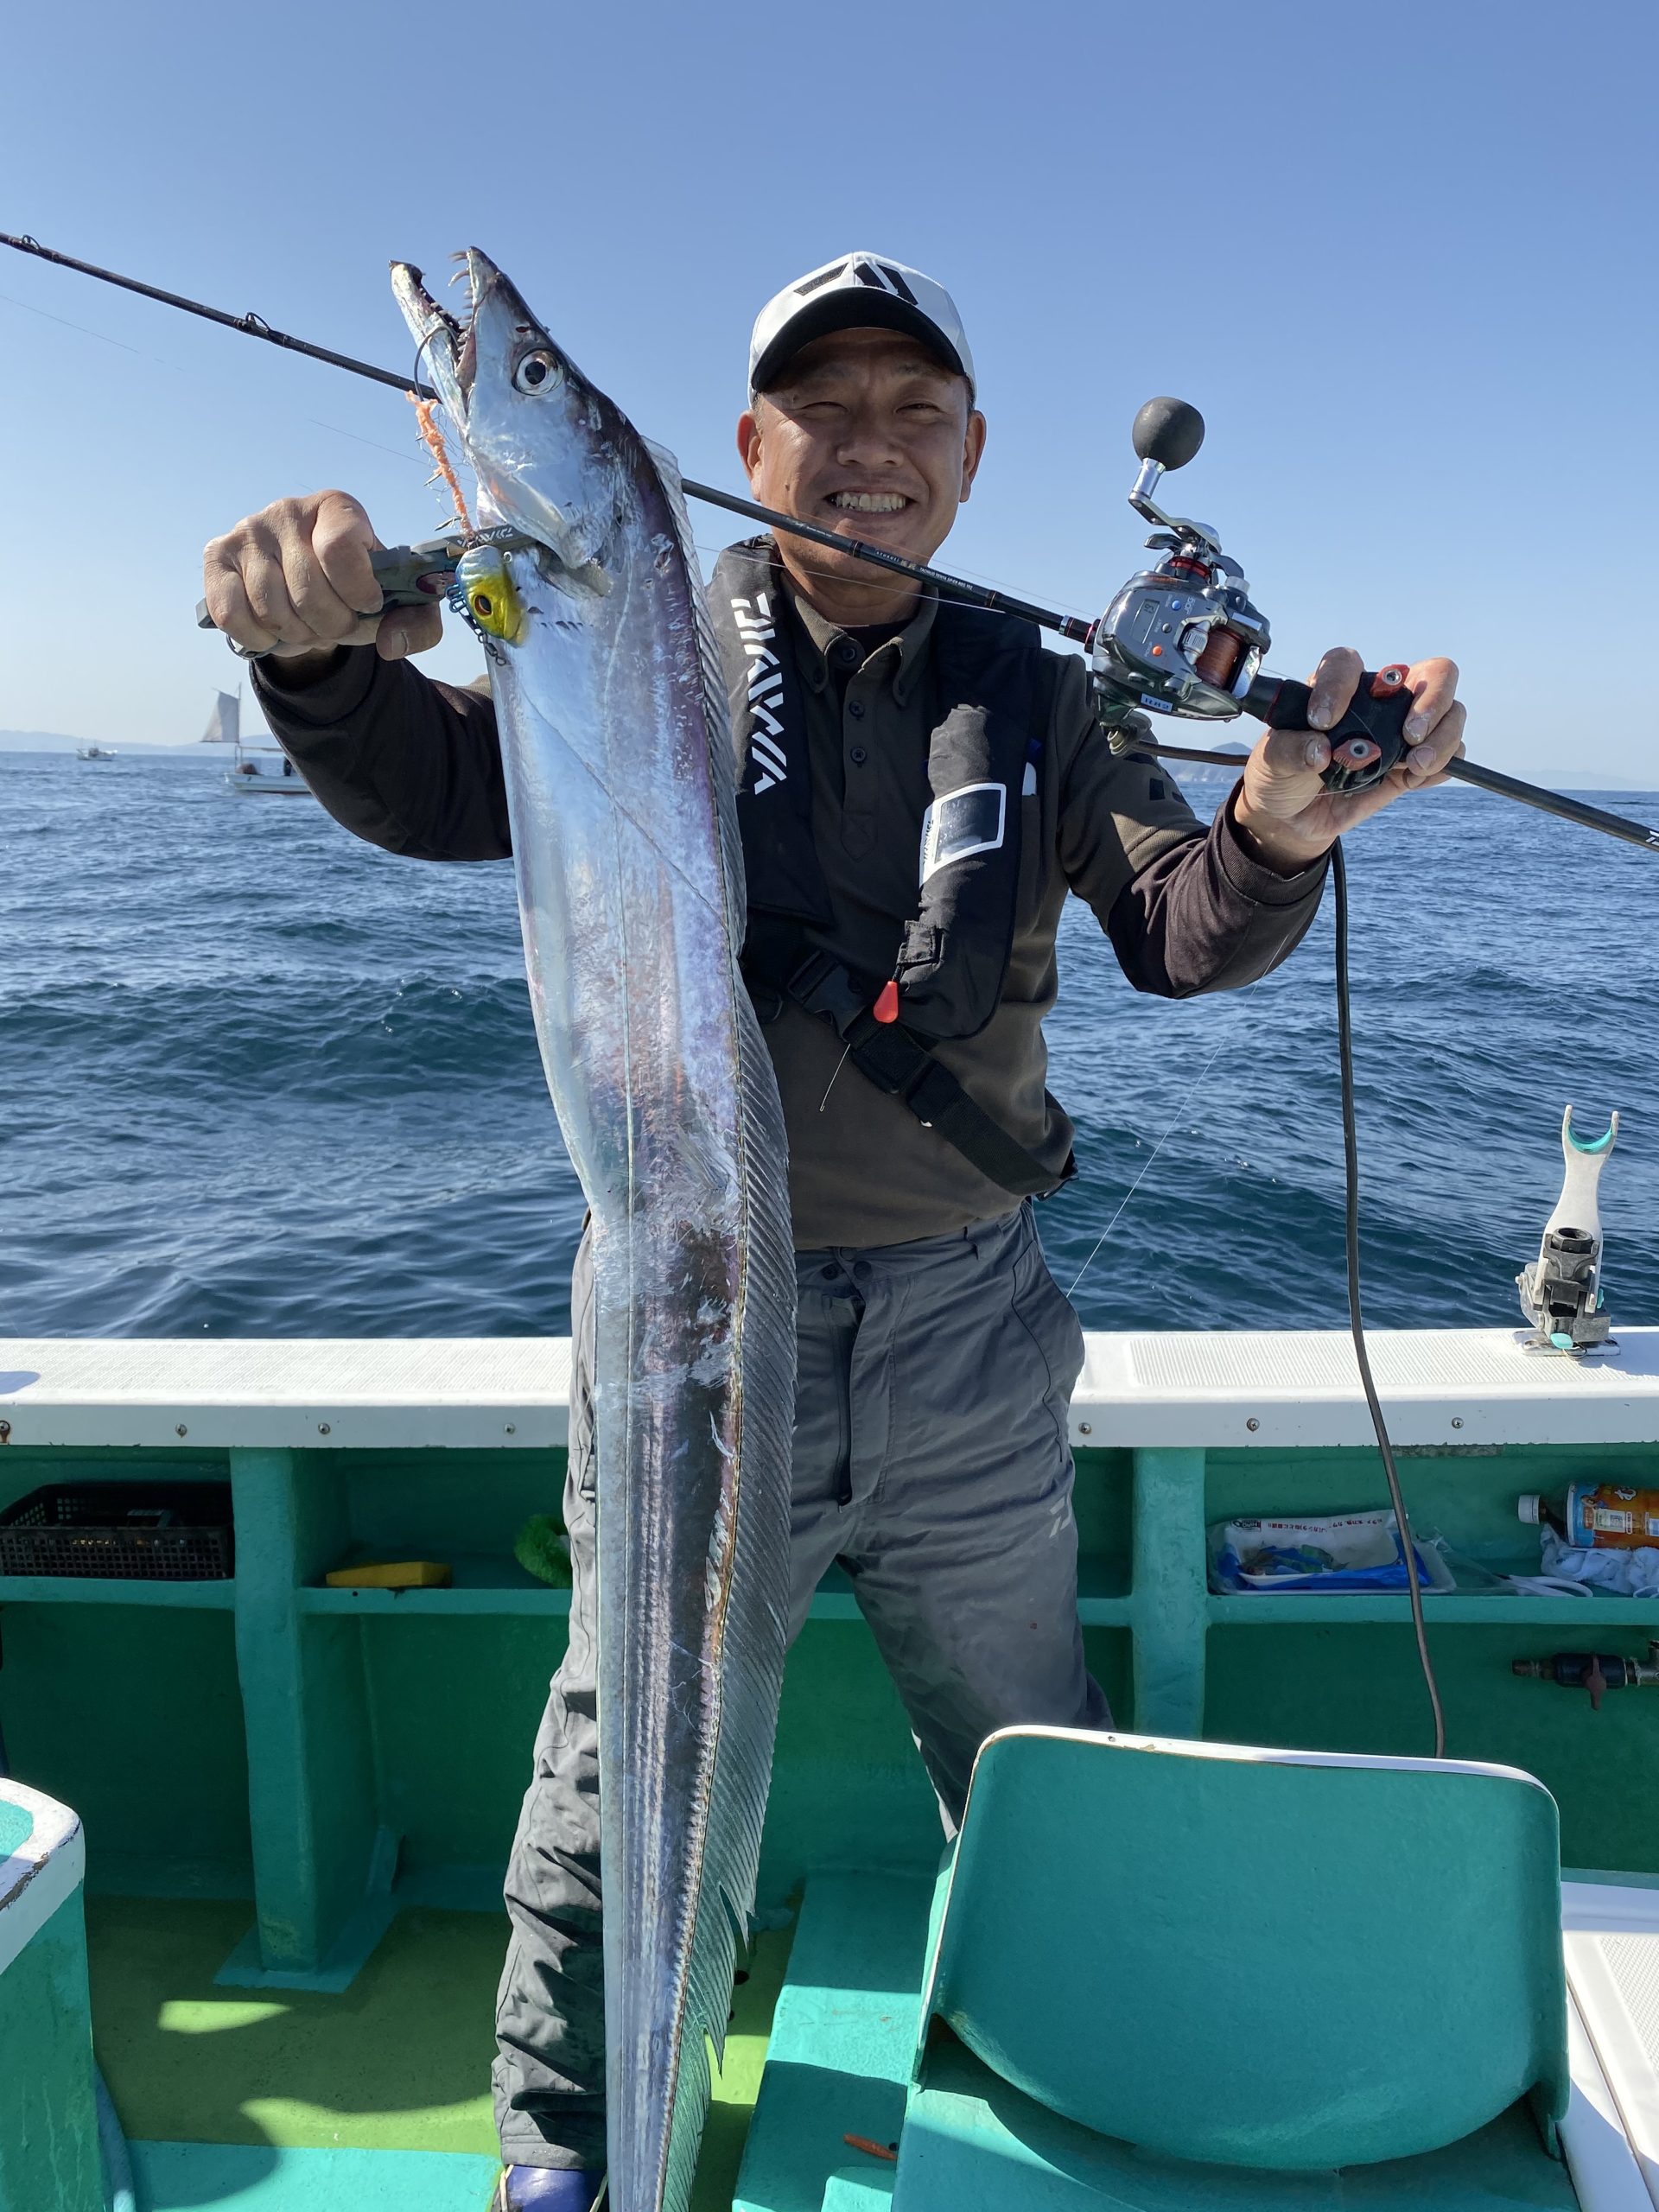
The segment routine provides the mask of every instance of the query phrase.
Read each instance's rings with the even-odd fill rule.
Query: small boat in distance
[[[225,778],[232,791],[244,795],[302,795],[308,789],[281,748],[273,742],[244,741],[240,731],[241,687],[233,694],[218,690],[201,744],[229,743],[234,749],[233,764]]]
[[[285,753],[274,742],[263,745],[247,743],[238,740],[232,768],[226,772],[226,783],[233,791],[244,795],[308,795],[308,789]]]
[[[103,747],[94,742],[77,748],[75,758],[84,761],[106,761],[114,760],[118,757],[114,750]]]

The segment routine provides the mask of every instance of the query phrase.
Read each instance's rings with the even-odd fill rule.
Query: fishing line
[[[404,449],[388,447],[382,442],[322,421],[319,418],[305,418],[319,427],[404,461],[412,466],[424,466],[421,457]]]
[[[177,364],[133,346],[105,332],[70,321],[7,294],[0,293],[0,302],[111,346],[186,378],[212,385],[216,391],[222,390],[219,379],[209,377],[205,372]],[[283,410],[284,418],[294,423],[302,420],[334,434],[405,461],[411,465],[421,465],[418,456],[317,417],[300,418]]]
[[[1233,1039],[1230,1033],[1223,1035],[1185,1094],[1179,1109],[1157,1141],[1146,1162],[1066,1291],[1067,1299],[1071,1298],[1155,1162],[1163,1147],[1192,1108],[1205,1079],[1223,1052]],[[1256,978],[1241,1001],[1240,1014],[1264,980],[1266,976]]]
[[[104,333],[41,309],[13,296],[0,293],[0,300],[22,311],[129,352],[137,357],[181,373],[177,365]]]
[[[852,1049],[849,1043],[845,1048],[826,1087],[817,1110],[821,1116],[827,1106],[828,1099]]]

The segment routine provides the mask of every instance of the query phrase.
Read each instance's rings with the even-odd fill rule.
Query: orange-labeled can
[[[1548,1499],[1537,1493],[1522,1494],[1517,1503],[1521,1521],[1535,1525],[1544,1522],[1555,1529],[1565,1542],[1575,1548],[1659,1548],[1659,1489],[1607,1484],[1572,1484],[1565,1492]]]

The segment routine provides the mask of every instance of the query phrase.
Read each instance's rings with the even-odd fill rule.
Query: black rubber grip
[[[1326,787],[1339,793],[1364,791],[1379,782],[1408,751],[1402,728],[1414,703],[1412,694],[1391,671],[1362,673],[1353,702],[1338,726],[1322,733],[1332,746],[1332,760],[1321,778]],[[1310,687],[1295,680],[1263,676],[1254,680],[1243,702],[1245,711],[1274,728],[1307,730],[1306,713],[1313,696]],[[1378,747],[1381,757],[1357,766],[1340,758],[1342,747],[1357,738]]]

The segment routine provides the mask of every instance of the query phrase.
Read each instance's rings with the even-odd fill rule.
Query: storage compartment
[[[1659,1456],[1653,1446],[1396,1446],[1396,1465],[1408,1514],[1420,1536],[1433,1535],[1443,1539],[1455,1574],[1461,1558],[1473,1572],[1460,1580],[1478,1591],[1491,1574],[1540,1574],[1539,1530],[1520,1522],[1516,1503],[1526,1493],[1554,1494],[1574,1480],[1652,1484]],[[1285,1452],[1255,1448],[1211,1451],[1207,1454],[1205,1518],[1209,1524],[1249,1516],[1320,1515],[1388,1506],[1390,1500],[1379,1453],[1370,1449],[1301,1449]],[[1499,1592],[1494,1603],[1514,1602]]]
[[[229,1482],[201,1481],[168,1483],[133,1479],[117,1482],[58,1481],[38,1487],[0,1512],[0,1574],[91,1577],[158,1581],[227,1580],[233,1572],[232,1495]]]
[[[327,1526],[327,1541],[313,1541],[314,1573],[307,1605],[375,1611],[406,1607],[458,1612],[486,1610],[492,1592],[535,1610],[544,1597],[552,1611],[568,1605],[568,1595],[525,1572],[514,1555],[514,1541],[533,1514],[561,1516],[566,1465],[563,1451],[442,1451],[353,1456],[344,1465],[334,1453],[305,1454],[301,1483],[316,1499],[310,1522],[318,1540]],[[449,1589],[393,1592],[359,1589],[330,1590],[320,1602],[314,1592],[329,1570],[363,1563],[428,1560],[451,1568]]]

